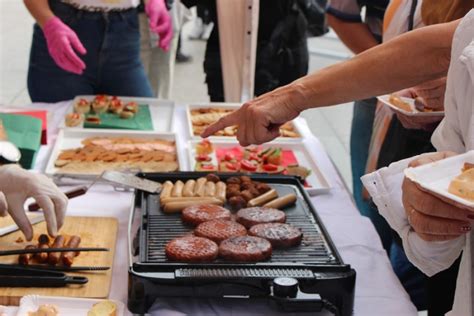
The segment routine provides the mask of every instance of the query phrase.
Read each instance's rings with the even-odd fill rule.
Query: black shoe
[[[192,57],[190,55],[186,55],[179,51],[176,54],[176,62],[179,63],[184,63],[192,61]]]

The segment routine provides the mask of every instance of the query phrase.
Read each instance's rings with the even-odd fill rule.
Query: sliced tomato
[[[201,167],[202,170],[215,170],[215,166],[211,164],[202,164]]]
[[[195,159],[196,159],[196,161],[204,162],[209,161],[211,161],[211,157],[209,155],[205,154],[200,154],[198,155],[197,155]]]
[[[241,161],[241,165],[242,169],[253,172],[257,170],[257,165],[254,164],[250,161],[245,159]]]
[[[228,161],[225,165],[226,169],[230,170],[235,171],[238,169],[236,165],[236,164],[229,162]]]
[[[231,161],[235,160],[235,155],[233,153],[227,152],[224,157],[224,160],[227,161]]]
[[[264,171],[271,172],[276,171],[278,170],[278,166],[274,164],[268,163],[269,164],[264,164],[262,167]]]
[[[251,153],[248,158],[248,160],[253,161],[251,160],[256,161],[258,161],[256,162],[260,161],[260,159],[256,153]]]

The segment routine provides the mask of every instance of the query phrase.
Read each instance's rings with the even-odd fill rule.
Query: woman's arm
[[[348,22],[344,21],[330,14],[326,14],[329,26],[333,29],[340,39],[353,53],[358,54],[375,46],[379,44],[370,31],[366,23]]]
[[[48,0],[24,0],[24,3],[30,13],[37,22],[42,29],[44,24],[44,23],[52,17],[54,16],[53,12],[51,10],[49,5]]]

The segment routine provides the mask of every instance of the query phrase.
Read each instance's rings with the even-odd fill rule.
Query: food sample
[[[139,108],[137,103],[135,102],[128,102],[124,107],[123,111],[131,112],[135,114],[138,113]]]
[[[59,315],[59,310],[57,306],[56,305],[48,304],[44,304],[40,305],[37,311],[33,312],[28,312],[28,316],[55,316]]]
[[[74,103],[74,112],[81,114],[85,114],[90,112],[91,108],[91,103],[85,99],[81,98],[75,105]]]
[[[57,252],[52,252],[48,254],[48,263],[51,265],[55,265],[60,262],[61,253]],[[52,244],[51,243],[51,248],[63,248],[64,246],[65,240],[64,236],[60,235],[58,235],[54,240]]]
[[[50,241],[49,236],[45,234],[41,234],[38,239],[38,248],[42,248],[44,249],[49,248]],[[39,263],[45,263],[48,259],[48,253],[37,253],[39,254],[35,254],[34,257]]]
[[[230,211],[220,206],[216,205],[194,205],[185,208],[182,212],[182,221],[187,224],[194,226],[196,226],[204,222],[218,219],[229,220],[231,219],[231,215]]]
[[[120,114],[123,110],[124,106],[122,100],[115,96],[113,96],[110,101],[110,105],[109,106],[108,111],[115,114]]]
[[[413,112],[413,110],[411,106],[408,102],[406,102],[400,97],[396,95],[392,94],[389,97],[389,102],[395,106],[405,111],[409,112]]]
[[[251,227],[248,234],[255,236],[263,238],[267,240],[271,243],[273,247],[278,248],[283,248],[296,246],[300,244],[303,236],[299,229],[291,225],[283,223],[268,223],[264,224],[259,224]]]
[[[135,116],[134,112],[128,111],[122,111],[120,114],[120,118],[125,119],[130,119],[134,117]]]
[[[30,259],[34,256],[31,254],[22,254],[20,255],[19,256],[19,264],[23,265],[27,265],[30,264]],[[36,249],[36,246],[32,245],[28,245],[24,248],[27,249]]]
[[[97,115],[88,115],[85,120],[87,122],[93,124],[97,124],[98,126],[101,122],[101,120],[99,116]]]
[[[212,261],[216,259],[218,254],[218,247],[216,243],[206,238],[190,236],[186,236],[171,240],[165,247],[165,253],[168,259],[172,261],[193,262],[207,262]]]
[[[212,145],[209,140],[205,140],[196,144],[194,158],[195,164],[194,171],[205,171],[212,172],[216,171],[225,172],[241,172],[296,175],[300,177],[304,180],[309,176],[311,170],[299,165],[295,153],[291,150],[285,150],[279,147],[270,147],[264,148],[261,146],[257,146],[245,148],[239,146],[231,147],[226,146]]]
[[[262,207],[251,207],[242,209],[237,212],[237,221],[243,225],[247,228],[249,228],[255,225],[265,223],[285,223],[286,219],[285,213],[279,210],[270,208]]]
[[[263,205],[265,207],[277,209],[281,209],[294,204],[296,203],[297,199],[296,194],[292,193],[281,197],[279,197]]]
[[[238,223],[232,221],[219,219],[217,220],[207,221],[202,223],[198,225],[194,232],[196,236],[204,237],[210,239],[219,244],[222,241],[231,237],[239,236],[243,236],[247,235],[247,231],[245,227]]]
[[[235,111],[235,109],[213,107],[211,108],[199,108],[190,110],[190,118],[194,135],[198,136],[210,125],[217,121],[221,118]],[[300,137],[299,133],[295,129],[293,122],[288,122],[280,127],[280,133],[282,137],[296,138]],[[222,136],[235,137],[237,132],[237,126],[230,126],[214,134],[216,136]]]
[[[71,266],[75,257],[79,255],[79,252],[63,252],[61,256],[61,260],[64,266]],[[82,239],[78,236],[71,236],[68,241],[66,247],[69,248],[78,248]]]
[[[97,95],[92,102],[92,109],[94,113],[98,114],[103,113],[107,111],[109,107],[110,101],[109,97],[106,95]]]
[[[251,262],[262,261],[267,259],[271,257],[272,252],[272,248],[271,243],[267,240],[259,237],[249,236],[239,236],[237,237],[232,237],[221,242],[219,246],[219,256],[225,260],[237,262]]]
[[[474,167],[469,164],[465,164],[462,173],[454,178],[450,183],[448,188],[448,192],[472,202],[474,202]]]
[[[88,312],[87,316],[116,316],[117,314],[117,307],[115,303],[109,300],[105,300],[95,304],[92,307]]]
[[[276,191],[271,192],[271,187],[267,184],[251,180],[252,179],[244,175],[239,177],[231,177],[227,180],[226,197],[229,201],[229,204],[232,210],[237,210],[249,206],[261,205],[272,200],[273,199],[278,197]]]
[[[81,125],[84,121],[84,115],[80,113],[68,113],[65,118],[65,125],[68,127],[76,127]]]
[[[170,141],[159,139],[147,139],[127,137],[94,137],[84,139],[82,142],[83,147],[64,150],[59,154],[54,166],[62,173],[77,174],[99,174],[106,170],[138,169],[144,172],[169,172],[178,170],[179,167],[176,155],[176,146],[174,141]]]

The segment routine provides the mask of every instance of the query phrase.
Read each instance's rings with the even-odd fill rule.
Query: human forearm
[[[54,15],[49,6],[48,0],[24,0],[24,3],[30,13],[40,26],[40,27],[44,27],[43,26],[47,20],[54,16]]]
[[[459,21],[450,23],[431,26],[410,32],[360,54],[350,60],[326,68],[320,71],[297,80],[285,88],[289,90],[297,90],[292,93],[297,96],[298,110],[303,110],[314,107],[319,107],[343,103],[396,91],[447,75],[446,74],[449,66],[452,38]]]
[[[367,24],[363,23],[354,23],[346,22],[330,14],[327,14],[328,25],[333,29],[340,39],[353,53],[358,54],[379,44],[368,28]]]

